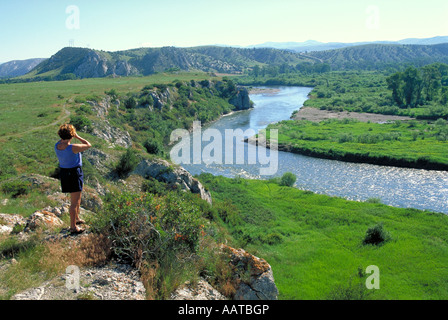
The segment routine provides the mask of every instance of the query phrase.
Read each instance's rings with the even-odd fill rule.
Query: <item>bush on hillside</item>
[[[4,193],[12,195],[11,196],[11,197],[16,198],[22,195],[25,195],[29,193],[31,187],[31,183],[26,181],[14,180],[13,181],[9,181],[5,182],[1,185],[1,188]]]
[[[170,193],[165,196],[161,197],[148,193],[122,193],[110,196],[102,211],[93,217],[91,224],[93,232],[107,234],[112,244],[112,251],[118,259],[129,262],[138,267],[144,262],[157,261],[162,261],[166,255],[193,252],[197,249],[200,239],[205,233],[204,229],[205,221],[199,208],[193,203],[175,193]]]
[[[92,131],[92,124],[91,120],[86,117],[82,115],[77,115],[73,117],[72,117],[70,121],[70,125],[71,124],[75,127],[77,131],[90,132]]]
[[[127,176],[130,172],[134,170],[137,165],[138,165],[139,161],[137,157],[136,151],[131,148],[128,148],[126,152],[122,155],[115,169],[115,171],[118,175],[119,177],[123,178]]]
[[[294,174],[290,172],[286,172],[281,178],[280,183],[281,186],[285,186],[292,187],[295,183],[297,179],[297,178]]]
[[[378,245],[382,244],[386,242],[390,239],[390,234],[383,228],[383,224],[382,223],[378,223],[374,226],[367,229],[365,237],[363,241],[363,244],[367,245],[368,244],[374,245]]]
[[[147,151],[149,154],[158,155],[162,155],[163,153],[163,146],[161,142],[156,140],[152,140],[148,139],[149,140],[145,141],[144,146]]]

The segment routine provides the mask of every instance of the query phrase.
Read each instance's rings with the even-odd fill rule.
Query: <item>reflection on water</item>
[[[383,203],[400,207],[410,207],[448,213],[448,172],[432,171],[343,162],[331,160],[313,158],[284,152],[278,152],[278,168],[277,177],[289,171],[297,175],[297,188],[329,195],[342,197],[353,200],[365,200],[369,198],[379,198]],[[257,131],[264,128],[270,123],[289,119],[293,111],[299,109],[307,98],[310,88],[292,87],[279,87],[280,91],[275,94],[261,94],[251,95],[251,99],[256,104],[253,110],[238,112],[223,118],[212,124],[209,128],[217,129],[224,134],[224,129],[253,129]],[[239,175],[250,178],[270,178],[267,176],[259,177],[259,165],[248,165],[246,160],[246,164],[234,165],[201,164],[197,165],[181,165],[194,175],[204,172],[231,177]],[[247,144],[237,140],[235,148],[244,143],[247,152]],[[204,142],[203,147],[208,144]]]

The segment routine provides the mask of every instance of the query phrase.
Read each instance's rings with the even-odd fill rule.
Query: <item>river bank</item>
[[[385,115],[381,114],[365,113],[352,112],[344,111],[339,112],[328,110],[321,110],[317,108],[311,107],[303,107],[293,114],[292,119],[297,120],[307,120],[315,122],[318,122],[331,119],[355,119],[364,122],[373,122],[380,123],[397,121],[409,121],[413,119],[413,118],[405,116]]]
[[[372,114],[376,121],[367,120],[366,115],[360,115],[364,121],[356,118],[333,119],[317,122],[311,122],[300,120],[290,120],[268,125],[267,130],[278,129],[278,149],[282,151],[297,153],[308,156],[350,162],[431,170],[448,170],[448,146],[446,142],[445,131],[448,124],[441,122],[432,124],[417,121],[409,122],[396,119],[392,121],[395,117],[376,117]]]
[[[249,94],[252,95],[264,94],[269,95],[273,95],[278,93],[282,91],[278,88],[257,87],[248,87]]]

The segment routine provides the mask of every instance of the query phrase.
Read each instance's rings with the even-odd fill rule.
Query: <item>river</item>
[[[382,203],[399,207],[405,207],[442,212],[448,214],[448,173],[446,172],[372,165],[314,158],[285,152],[278,152],[278,170],[275,176],[280,176],[286,172],[293,172],[297,177],[296,187],[303,190],[308,190],[321,194],[341,197],[351,200],[363,201],[372,198],[379,198]],[[289,119],[293,111],[300,109],[308,98],[311,88],[297,87],[276,87],[277,92],[252,94],[251,99],[255,104],[253,109],[234,113],[224,117],[201,130],[216,129],[224,135],[225,129],[253,129],[257,132],[271,123]],[[205,172],[230,177],[239,176],[256,179],[265,179],[271,176],[260,176],[260,164],[251,164],[246,156],[244,164],[205,164],[203,160],[201,164],[180,164],[187,170],[194,175]],[[248,149],[247,144],[237,140],[234,144],[234,150],[243,144],[247,155]],[[211,142],[202,142],[202,149],[207,146]],[[190,135],[191,148],[193,148],[192,135]],[[265,150],[269,157],[271,151]],[[226,152],[224,147],[222,153]]]

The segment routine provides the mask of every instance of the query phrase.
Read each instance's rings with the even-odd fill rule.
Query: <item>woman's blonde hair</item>
[[[74,126],[70,124],[63,124],[65,125],[61,125],[58,132],[59,137],[63,140],[69,140],[76,136],[76,130]]]

